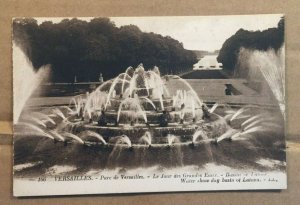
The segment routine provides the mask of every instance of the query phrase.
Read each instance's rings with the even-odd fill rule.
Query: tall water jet
[[[259,79],[261,75],[268,85],[271,91],[278,102],[279,107],[282,114],[285,118],[285,62],[284,58],[285,58],[284,44],[279,50],[269,49],[265,51],[253,50],[242,48],[240,49],[238,61],[238,67],[245,68],[243,69],[248,69],[248,77],[250,80],[255,79]]]
[[[122,85],[121,89],[122,95],[124,92],[124,87],[126,80],[127,75],[131,80],[131,76],[128,74],[130,71],[134,72],[132,71],[133,69],[131,66],[127,68],[123,77]]]
[[[42,81],[46,79],[49,75],[50,65],[46,65],[39,68],[36,73],[32,64],[28,58],[24,53],[19,46],[17,46],[13,41],[13,71],[14,69],[13,76],[14,85],[13,92],[13,103],[14,101],[13,110],[14,108],[13,115],[13,121],[15,125],[18,122],[20,115],[27,101],[30,97],[33,92]]]
[[[280,50],[276,52],[272,49],[267,51],[268,52],[261,52],[255,51],[253,54],[251,61],[259,63],[259,67],[264,77],[268,83],[271,89],[279,104],[279,106],[282,112],[283,116],[285,116],[285,68],[284,55],[285,57],[284,49],[284,45]]]

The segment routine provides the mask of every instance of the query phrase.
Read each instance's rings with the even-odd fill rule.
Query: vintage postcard
[[[14,143],[13,188],[14,196],[31,196],[121,193],[201,191],[212,190],[255,190],[286,189],[285,108],[285,71],[284,14],[271,14],[267,15],[148,17],[13,18],[13,28]]]

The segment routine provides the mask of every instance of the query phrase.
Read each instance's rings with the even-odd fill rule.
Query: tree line
[[[278,23],[277,27],[261,31],[249,31],[242,29],[239,30],[232,36],[225,41],[221,49],[217,58],[218,62],[223,64],[224,71],[227,71],[228,74],[233,74],[236,67],[237,60],[239,55],[239,51],[241,47],[256,50],[260,50],[265,51],[271,48],[275,49],[276,51],[283,45],[284,41],[284,18],[282,17]]]
[[[170,73],[178,73],[187,69],[192,69],[192,65],[198,61],[194,52],[189,50],[184,49],[183,44],[176,40],[168,36],[163,36],[158,34],[142,32],[137,26],[133,25],[122,26],[119,28],[108,18],[95,18],[88,22],[74,18],[72,19],[65,19],[58,23],[48,21],[38,24],[37,20],[30,18],[23,18],[13,20],[13,38],[17,45],[19,45],[32,63],[35,69],[39,69],[42,65],[51,64],[52,72],[52,81],[57,82],[73,82],[76,75],[77,81],[94,81],[98,79],[101,72],[106,80],[124,72],[128,66],[136,66],[142,62],[146,69],[157,65],[163,74]]]

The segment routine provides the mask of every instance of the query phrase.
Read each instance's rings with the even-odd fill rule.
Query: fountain
[[[156,67],[152,70],[146,71],[141,63],[135,70],[131,67],[127,68],[125,72],[120,74],[115,78],[98,87],[95,91],[87,95],[85,99],[81,97],[73,98],[70,105],[74,105],[74,109],[68,113],[68,120],[73,123],[67,125],[66,130],[74,130],[74,123],[82,121],[75,126],[77,131],[90,130],[108,138],[124,134],[129,137],[133,143],[138,143],[139,139],[147,132],[151,131],[153,138],[153,142],[159,143],[163,142],[163,138],[169,134],[179,136],[182,138],[191,138],[197,128],[202,120],[202,109],[203,103],[189,84],[183,79],[179,79],[186,85],[186,89],[177,90],[172,96],[160,75],[159,69]],[[64,119],[64,114],[54,109],[53,113]]]
[[[65,150],[72,146],[71,152],[78,153],[77,157],[85,156],[80,152],[84,152],[97,158],[94,153],[98,151],[102,168],[111,168],[115,166],[128,167],[137,167],[137,163],[147,166],[162,164],[166,166],[181,166],[187,163],[192,164],[197,163],[197,159],[207,162],[219,158],[228,142],[238,150],[245,146],[261,146],[258,138],[264,140],[261,136],[278,135],[283,135],[282,119],[259,108],[249,105],[233,108],[225,104],[216,103],[211,106],[205,104],[189,84],[178,76],[171,76],[179,80],[184,85],[172,93],[168,89],[167,83],[160,75],[159,69],[145,70],[141,63],[136,69],[130,67],[113,79],[106,81],[92,92],[73,97],[68,105],[50,107],[24,111],[15,127],[15,141],[22,142],[26,139],[30,140],[45,139],[40,142],[42,147],[56,148],[61,152],[60,143]],[[277,137],[274,141],[278,141]],[[256,149],[253,153],[257,153]]]

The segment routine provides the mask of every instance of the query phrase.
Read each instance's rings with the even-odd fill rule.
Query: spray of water
[[[251,127],[255,127],[254,126],[263,122],[267,120],[263,118],[260,119],[256,120],[252,122],[246,126],[245,125],[244,130],[247,130],[251,128]]]
[[[232,136],[238,132],[238,130],[231,128],[229,129],[223,134],[217,138],[217,142],[220,142],[224,140],[224,139],[228,139]]]
[[[79,133],[79,137],[80,135],[81,139],[85,139],[89,137],[93,137],[99,141],[103,144],[107,144],[103,137],[99,134],[95,132],[87,130],[85,131],[81,131],[83,132]]]
[[[54,130],[50,130],[49,133],[57,140],[61,141],[65,141],[65,138],[60,134],[56,131]]]
[[[146,97],[140,97],[141,99],[145,99],[146,101],[150,103],[151,106],[155,109],[156,109],[156,107],[153,102],[153,101]]]
[[[243,132],[245,134],[246,134],[262,131],[267,131],[267,128],[263,126],[255,126],[257,127],[253,127]]]
[[[49,122],[53,124],[54,125],[56,125],[55,121],[47,115],[43,113],[39,112],[33,112],[29,114],[33,117],[35,117],[45,122]]]
[[[257,119],[261,118],[263,116],[260,114],[253,116],[244,121],[241,125],[242,129],[243,128],[248,124]]]
[[[20,126],[24,126],[30,130],[30,131],[34,131],[37,132],[35,136],[46,137],[51,138],[49,139],[54,139],[54,137],[47,133],[43,130],[35,125],[28,123],[23,122],[19,122],[18,125]],[[16,133],[17,135],[20,133]],[[24,134],[23,132],[22,134]]]
[[[80,144],[84,144],[84,141],[76,135],[71,133],[65,132],[60,135],[64,136],[65,138],[69,138],[74,140],[80,143]]]
[[[33,123],[37,125],[42,126],[44,128],[46,128],[47,127],[45,123],[46,122],[44,122],[41,120],[29,115],[26,115],[24,118],[24,122]],[[19,120],[22,121],[23,121],[23,119]]]
[[[119,137],[116,143],[117,144],[125,144],[129,147],[133,146],[132,145],[131,141],[128,136],[124,135],[123,135]]]
[[[140,104],[139,99],[135,97],[136,98],[127,98],[121,102],[118,110],[117,121],[118,123],[121,115],[122,110],[124,110],[124,109],[128,111],[127,113],[129,114],[132,119],[133,120],[137,119],[140,116],[142,116],[145,122],[147,123],[147,117],[145,112]]]
[[[52,110],[53,114],[54,114],[60,117],[64,120],[66,119],[65,115],[63,113],[60,109],[56,108]]]
[[[246,111],[248,111],[248,109],[244,107],[240,108],[235,114],[234,113],[230,119],[230,121],[232,121],[238,117],[240,115]]]
[[[218,103],[215,103],[211,108],[209,111],[211,113],[213,113],[219,105]]]
[[[152,143],[152,137],[150,132],[146,131],[144,135],[141,137],[139,141],[142,143],[146,143],[147,145],[151,145]]]
[[[168,134],[167,137],[167,142],[169,146],[170,146],[175,143],[179,143],[180,141],[177,136],[170,134]]]
[[[184,79],[183,79],[177,75],[172,75],[172,77],[175,77],[186,86],[189,90],[194,96],[199,106],[202,106],[203,103],[201,99],[199,98],[197,93],[196,92],[188,82]]]
[[[71,115],[76,114],[78,117],[80,113],[81,108],[82,110],[83,104],[83,100],[81,96],[76,98],[75,97],[71,99],[70,105],[69,106],[73,104],[74,104],[74,112],[73,110],[69,111],[70,116]]]
[[[198,130],[193,134],[192,141],[194,144],[201,136],[201,140],[208,140],[208,136],[207,135],[204,131],[200,129],[201,130]]]

